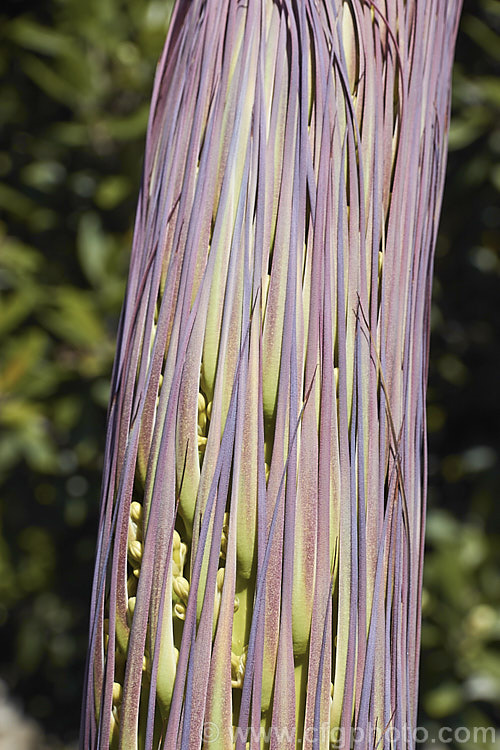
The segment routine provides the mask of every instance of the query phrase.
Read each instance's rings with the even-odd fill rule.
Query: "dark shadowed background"
[[[126,277],[154,69],[165,36],[171,4],[168,0],[8,0],[0,11],[0,748],[72,748],[77,737],[87,634],[87,618],[96,534],[106,408],[116,329]],[[420,723],[434,735],[440,726],[464,727],[452,743],[429,742],[421,747],[500,748],[500,729],[484,744],[474,740],[473,727],[498,727],[500,710],[500,293],[500,3],[496,0],[466,0],[457,49],[448,176],[436,257],[429,394],[430,486],[425,581]],[[5,706],[10,701],[32,721],[24,743],[9,744],[1,729],[9,716],[20,725],[20,717]]]

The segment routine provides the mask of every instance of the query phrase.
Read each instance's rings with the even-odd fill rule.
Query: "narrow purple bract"
[[[127,290],[121,321],[110,405],[80,747],[137,750],[348,748],[413,748],[417,705],[421,585],[426,476],[425,409],[432,261],[444,178],[451,68],[461,0],[178,0],[156,76]]]

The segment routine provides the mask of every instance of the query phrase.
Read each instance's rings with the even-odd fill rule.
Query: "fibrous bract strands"
[[[412,748],[417,704],[421,580],[426,477],[425,408],[432,259],[443,184],[452,58],[460,0],[281,0],[179,0],[155,81],[127,291],[121,320],[110,404],[81,739],[82,748],[321,748],[340,747],[354,737],[355,748]]]

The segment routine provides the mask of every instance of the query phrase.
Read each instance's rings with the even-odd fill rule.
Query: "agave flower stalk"
[[[425,408],[432,261],[444,176],[451,67],[460,0],[178,0],[156,76],[130,268],[112,384],[81,736],[82,748],[234,748],[330,748],[412,748],[416,720],[426,471]]]

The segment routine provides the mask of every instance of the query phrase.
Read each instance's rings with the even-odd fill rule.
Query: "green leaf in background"
[[[112,175],[102,179],[97,189],[95,196],[96,205],[101,209],[113,209],[118,205],[130,194],[131,188],[130,181],[127,177],[119,175]]]
[[[50,308],[45,312],[44,317],[46,325],[51,332],[73,346],[84,349],[97,349],[105,337],[103,327],[98,315],[95,303],[91,294],[86,291],[62,286],[51,290],[51,297]]]

